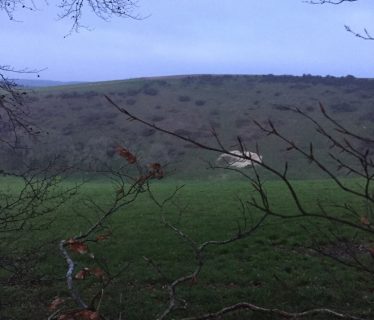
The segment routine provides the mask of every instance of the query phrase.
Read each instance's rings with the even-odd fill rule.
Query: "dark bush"
[[[113,119],[118,117],[119,115],[119,113],[111,112],[109,113],[105,113],[107,114],[103,115],[106,119]]]
[[[74,125],[70,124],[68,125],[62,129],[62,134],[66,136],[68,136],[72,134],[73,132],[73,126]]]
[[[158,122],[164,120],[165,118],[165,117],[157,115],[156,115],[154,116],[153,116],[151,120],[154,122]]]
[[[28,103],[31,103],[39,101],[39,98],[35,96],[30,96],[28,94],[24,100]]]
[[[156,85],[163,87],[168,86],[168,82],[164,80],[158,80],[154,82],[156,83],[154,84],[158,84]]]
[[[273,103],[272,108],[280,111],[287,111],[291,108],[290,107],[278,104],[274,104]]]
[[[312,87],[310,85],[302,84],[293,84],[295,85],[290,85],[289,88],[292,89],[302,90],[307,89]]]
[[[201,106],[205,105],[206,101],[204,100],[196,100],[195,103],[196,106]]]
[[[339,104],[331,105],[330,107],[333,112],[336,113],[349,112],[353,112],[357,111],[357,107],[354,106],[347,103],[341,103]]]
[[[250,124],[250,120],[247,118],[245,119],[237,119],[235,122],[235,126],[238,128],[244,127],[249,125]]]
[[[362,94],[361,93],[360,98],[365,99],[369,99],[372,97],[370,95],[366,94]]]
[[[60,94],[60,98],[63,99],[69,99],[78,98],[79,96],[79,94],[75,91],[71,92],[63,92]]]
[[[81,119],[84,124],[97,124],[102,119],[101,114],[95,113],[91,113],[93,114],[85,114],[80,117],[80,121]]]
[[[213,120],[209,121],[210,126],[213,128],[217,129],[221,127],[221,124],[219,122],[215,121],[211,121]]]
[[[191,132],[187,130],[183,129],[177,129],[175,132],[175,134],[183,136],[190,136],[191,134]]]
[[[169,148],[167,152],[168,156],[175,156],[177,152],[178,151],[174,148]]]
[[[367,113],[360,117],[359,120],[362,121],[367,121],[374,122],[374,111]]]
[[[136,101],[135,99],[130,99],[132,98],[126,100],[126,105],[132,106],[133,105],[137,102]]]
[[[179,96],[178,100],[181,102],[188,102],[192,99],[188,96]]]
[[[195,149],[199,148],[199,147],[193,144],[184,144],[183,146],[184,148]]]
[[[109,149],[106,151],[106,155],[110,158],[114,158],[113,157],[115,154],[115,149],[114,148],[110,148],[112,149]]]
[[[142,136],[144,137],[148,137],[153,135],[156,131],[153,129],[146,129],[142,131]]]
[[[143,91],[145,95],[154,96],[156,96],[158,94],[158,90],[153,88],[145,88]]]
[[[90,100],[98,96],[98,93],[94,91],[88,91],[90,92],[86,92],[84,96],[89,100]]]
[[[139,94],[140,92],[140,90],[138,89],[130,89],[127,91],[127,95],[130,96],[135,96]]]

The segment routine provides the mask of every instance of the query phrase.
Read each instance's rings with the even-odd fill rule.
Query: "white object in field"
[[[238,150],[233,150],[229,152],[233,154],[240,156],[238,157],[237,157],[233,155],[226,154],[222,154],[217,158],[217,162],[222,162],[223,160],[227,166],[238,168],[245,168],[245,167],[257,165],[262,162],[262,156],[261,156],[256,153],[247,151],[243,152]],[[249,158],[250,159],[244,159],[239,157],[241,156],[245,156]]]

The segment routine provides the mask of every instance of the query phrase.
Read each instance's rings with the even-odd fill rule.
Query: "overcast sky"
[[[51,0],[49,6],[43,5],[37,12],[19,11],[15,16],[20,22],[11,22],[3,12],[0,16],[0,36],[1,40],[0,65],[10,65],[20,68],[49,68],[40,74],[42,79],[69,81],[93,81],[153,76],[184,74],[289,74],[300,75],[304,73],[340,76],[350,74],[360,77],[374,77],[374,41],[366,41],[356,38],[344,30],[345,23],[360,32],[365,27],[374,32],[374,0],[365,0],[339,5],[308,5],[299,0],[139,0],[138,14],[148,18],[139,21],[115,18],[109,22],[102,21],[86,11],[83,23],[91,28],[64,38],[70,27],[70,20],[58,21],[56,8]],[[36,78],[34,74],[21,78]]]

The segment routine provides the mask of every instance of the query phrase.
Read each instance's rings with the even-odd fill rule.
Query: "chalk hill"
[[[116,163],[123,161],[114,152],[115,146],[121,145],[131,150],[146,162],[153,161],[170,164],[176,176],[200,177],[217,174],[206,170],[206,160],[213,161],[219,155],[203,152],[192,145],[161,133],[153,129],[128,120],[107,102],[104,95],[110,96],[118,105],[159,126],[203,142],[218,145],[211,135],[211,128],[215,129],[224,144],[230,149],[236,149],[238,135],[250,151],[255,151],[257,143],[265,161],[277,166],[285,160],[290,161],[291,173],[296,177],[317,177],[318,172],[294,152],[288,151],[279,140],[267,136],[255,125],[254,120],[264,125],[269,118],[279,130],[306,149],[313,140],[316,154],[329,160],[327,155],[329,144],[320,138],[313,126],[300,116],[287,110],[288,107],[297,107],[324,124],[325,122],[319,110],[319,102],[323,103],[328,111],[334,118],[355,131],[369,136],[374,134],[374,79],[357,79],[350,76],[341,78],[307,76],[299,77],[289,76],[191,75],[79,84],[35,89],[27,95],[27,104],[34,122],[42,129],[43,133],[32,149],[22,151],[22,160],[45,161],[53,154],[60,154],[66,163],[99,168],[104,163]],[[1,158],[15,165],[17,159],[9,155]]]

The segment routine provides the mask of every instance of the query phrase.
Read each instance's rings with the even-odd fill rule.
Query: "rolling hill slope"
[[[374,133],[374,80],[366,79],[303,76],[299,77],[288,76],[197,75],[153,78],[78,84],[69,86],[42,88],[28,92],[27,103],[34,122],[43,130],[32,149],[22,151],[18,158],[3,151],[2,159],[3,165],[15,165],[20,159],[30,161],[45,161],[54,154],[61,154],[65,163],[99,168],[105,163],[117,163],[121,161],[114,153],[115,146],[122,145],[131,150],[146,162],[155,161],[168,164],[176,176],[195,178],[205,176],[225,177],[227,173],[219,173],[206,170],[206,160],[214,161],[218,155],[204,152],[187,143],[128,120],[106,101],[104,95],[110,96],[116,103],[137,115],[158,125],[194,139],[216,145],[211,133],[211,128],[215,129],[224,144],[231,149],[237,148],[237,136],[241,137],[248,150],[255,151],[257,143],[265,161],[278,167],[285,159],[290,162],[291,174],[298,178],[320,176],[317,171],[293,152],[287,152],[285,146],[275,139],[267,136],[253,123],[254,119],[264,125],[269,118],[279,130],[307,149],[310,141],[314,142],[317,156],[326,157],[329,145],[317,135],[313,126],[296,114],[288,111],[286,107],[298,107],[324,124],[318,102],[322,102],[333,117],[357,132],[371,137]]]

